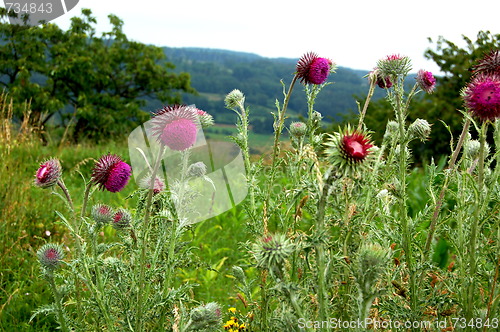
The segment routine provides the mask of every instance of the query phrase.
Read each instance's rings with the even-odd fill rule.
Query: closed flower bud
[[[476,159],[479,158],[480,146],[480,141],[476,140],[470,140],[465,143],[464,148],[464,152],[466,156],[472,159]],[[485,156],[489,154],[489,150],[490,150],[489,146],[487,142],[485,142]]]
[[[277,271],[281,269],[286,259],[292,254],[294,247],[283,234],[275,234],[266,236],[253,245],[253,249],[254,255],[257,262],[257,266],[265,269]]]
[[[56,244],[51,243],[47,243],[40,248],[37,252],[37,256],[41,265],[47,270],[52,271],[59,267],[63,258],[64,258],[64,253],[61,246]]]
[[[211,126],[214,124],[214,120],[212,116],[208,113],[202,110],[199,110],[198,108],[197,113],[200,124],[203,127],[201,128],[206,128]]]
[[[205,176],[207,171],[207,167],[204,162],[199,161],[201,162],[197,162],[190,165],[187,172],[188,174],[188,176],[195,177],[200,177]]]
[[[35,175],[35,179],[34,184],[41,188],[48,188],[54,186],[60,178],[62,173],[62,169],[59,160],[55,159],[50,159],[41,164]]]
[[[388,251],[384,249],[378,244],[363,244],[360,248],[358,254],[356,261],[355,260],[354,274],[359,287],[360,292],[363,298],[368,298],[374,295],[376,291],[374,286],[383,272],[388,261]]]
[[[408,128],[408,132],[410,139],[416,138],[422,141],[423,142],[428,139],[429,136],[431,132],[431,126],[426,120],[422,119],[416,119]]]
[[[131,214],[126,210],[122,208],[121,208],[113,215],[112,224],[113,228],[120,230],[129,227],[132,219]]]
[[[233,266],[232,269],[232,273],[235,278],[240,282],[244,284],[246,283],[246,276],[242,268],[238,266]]]
[[[387,122],[386,130],[384,136],[384,140],[394,139],[398,139],[397,138],[399,134],[399,124],[395,121],[391,121],[393,120]]]
[[[225,99],[225,103],[226,107],[230,109],[243,108],[244,106],[245,97],[243,93],[239,90],[235,89],[226,95]]]
[[[197,307],[191,310],[190,315],[190,320],[187,325],[188,330],[197,331],[217,331],[220,329],[222,312],[221,311],[220,305],[214,302],[213,302]]]
[[[291,135],[297,138],[301,137],[305,135],[307,130],[307,126],[305,123],[301,122],[293,122],[290,124],[290,128],[289,130]]]
[[[110,223],[113,219],[114,215],[113,209],[110,207],[106,205],[102,204],[97,204],[92,207],[91,215],[94,220],[97,224],[102,225]]]
[[[166,189],[166,185],[164,181],[160,176],[156,176],[154,181],[152,180],[152,176],[153,175],[149,174],[143,178],[139,181],[139,187],[143,189],[153,189],[153,192],[155,195],[165,190]]]

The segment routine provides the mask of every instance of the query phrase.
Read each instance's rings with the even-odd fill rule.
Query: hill
[[[168,61],[174,63],[176,72],[188,72],[191,76],[191,84],[200,94],[196,96],[187,94],[183,95],[183,101],[188,104],[194,104],[198,107],[214,115],[217,122],[231,124],[235,121],[234,114],[225,108],[223,100],[226,94],[234,89],[240,89],[246,96],[246,102],[252,112],[252,120],[256,127],[265,132],[272,132],[272,117],[270,113],[276,110],[275,105],[276,98],[282,100],[282,90],[281,79],[288,86],[292,79],[296,64],[298,59],[282,58],[266,58],[255,54],[216,49],[196,48],[179,48],[163,47]],[[353,95],[364,96],[368,89],[368,81],[364,77],[368,71],[355,70],[339,66],[336,73],[330,76],[329,81],[334,83],[324,88],[317,99],[315,109],[323,114],[326,121],[340,121],[345,114],[358,111]],[[289,114],[292,118],[296,118],[307,113],[307,105],[304,96],[303,86],[298,84],[289,104]]]

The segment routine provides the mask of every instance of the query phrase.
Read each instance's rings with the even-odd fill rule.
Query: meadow
[[[276,103],[273,140],[249,133],[250,109],[241,90],[229,92],[224,103],[238,115],[236,127],[213,127],[202,118],[193,122],[189,106],[169,107],[154,116],[159,157],[150,159],[150,180],[145,187],[132,180],[122,189],[110,188],[102,178],[114,174],[102,158],[110,153],[123,157],[119,164],[130,162],[128,141],[99,144],[70,144],[63,138],[42,144],[36,127],[28,124],[28,108],[21,123],[12,120],[12,106],[6,94],[0,98],[0,188],[0,260],[0,328],[5,331],[146,331],[321,331],[325,330],[388,331],[493,331],[498,328],[499,294],[497,284],[500,254],[499,231],[500,185],[499,98],[489,101],[476,96],[478,85],[495,97],[500,95],[500,85],[495,76],[478,76],[464,93],[468,109],[463,112],[463,135],[454,139],[449,156],[415,167],[409,143],[416,140],[424,144],[433,131],[425,119],[407,120],[415,93],[431,93],[436,81],[430,72],[420,72],[414,87],[407,92],[404,80],[411,69],[410,59],[393,54],[377,63],[377,70],[369,74],[370,89],[385,89],[395,120],[388,122],[383,141],[374,143],[362,119],[369,110],[370,95],[360,107],[358,119],[337,132],[325,133],[320,130],[322,117],[314,108],[314,100],[321,90],[330,88],[324,80],[336,70],[331,61],[311,53],[300,58],[291,84],[283,83],[284,99]],[[214,217],[198,223],[189,223],[190,201],[199,196],[193,177],[216,187],[205,167],[194,170],[191,129],[205,127],[207,135],[220,140],[229,135],[241,152],[245,174],[240,181],[249,191],[243,202]],[[304,87],[309,112],[304,122],[285,123],[287,103],[294,88]],[[157,173],[167,147],[180,158],[179,179],[165,184]],[[99,216],[102,205],[131,211],[127,220]],[[486,143],[487,132],[494,138],[492,147]],[[50,174],[51,168],[61,166],[63,171]],[[268,149],[258,150],[267,142]]]

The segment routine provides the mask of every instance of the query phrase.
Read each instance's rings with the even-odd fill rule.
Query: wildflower
[[[419,139],[423,142],[428,139],[429,136],[431,131],[431,125],[426,120],[422,119],[416,119],[408,128],[408,134],[410,138],[410,139],[417,138]]]
[[[379,68],[381,77],[389,77],[406,76],[411,69],[411,62],[408,57],[394,54],[393,55],[389,55],[384,59],[378,61],[377,66]]]
[[[102,225],[110,223],[113,219],[113,217],[114,213],[112,208],[104,204],[97,204],[92,207],[91,215],[95,222]]]
[[[373,81],[374,80],[377,85],[381,88],[383,89],[387,89],[391,88],[393,84],[390,76],[382,76],[379,69],[375,68],[373,71],[368,74],[369,79]]]
[[[164,181],[161,177],[157,175],[153,182],[152,176],[150,173],[143,178],[139,181],[139,187],[143,189],[153,189],[153,194],[157,194],[165,190],[166,186]]]
[[[35,179],[34,184],[41,188],[48,188],[53,186],[57,183],[60,178],[62,173],[62,169],[59,160],[55,159],[50,159],[41,164],[35,175]]]
[[[111,192],[120,192],[127,184],[131,175],[131,167],[118,156],[113,154],[107,154],[100,158],[95,165],[92,174],[91,181],[98,185],[101,190],[105,189]]]
[[[476,140],[468,140],[464,145],[464,154],[470,158],[475,159],[479,158],[480,148],[480,141]],[[490,149],[489,144],[485,141],[485,155],[489,155]]]
[[[245,97],[243,93],[239,90],[235,89],[226,95],[225,99],[225,103],[226,107],[230,109],[243,108],[244,106]]]
[[[466,106],[473,115],[484,121],[489,120],[493,121],[499,117],[500,117],[500,75],[495,74],[491,75],[481,74],[476,76],[475,76],[465,89],[463,93],[463,96]]]
[[[153,125],[153,136],[155,136],[161,144],[169,147],[170,149],[178,151],[183,151],[193,146],[196,141],[198,126],[198,109],[190,106],[180,105],[175,105],[171,106],[167,106],[155,112],[152,119]]]
[[[329,140],[324,144],[328,147],[325,152],[332,166],[335,166],[342,170],[345,174],[351,173],[357,169],[363,166],[371,153],[371,149],[373,146],[370,142],[370,136],[361,131],[353,130],[348,126],[346,129],[334,135],[329,135]]]
[[[37,254],[40,264],[46,269],[50,271],[54,270],[59,266],[61,262],[64,257],[64,253],[60,245],[55,244],[51,243],[47,243],[40,248],[37,252]]]
[[[305,123],[301,122],[293,122],[290,124],[290,128],[289,130],[291,135],[297,138],[304,136],[307,130],[307,126]]]
[[[474,74],[493,74],[500,75],[500,50],[496,49],[498,50],[493,50],[488,54],[485,55],[473,69]]]
[[[273,234],[275,235],[270,235],[263,238],[254,245],[254,254],[258,267],[270,270],[274,272],[279,272],[285,261],[293,251],[293,245],[288,241],[284,235],[280,234]]]
[[[214,120],[212,116],[208,113],[202,110],[197,109],[197,113],[199,122],[202,128],[206,128],[211,126],[214,124]]]
[[[299,79],[301,83],[306,84],[317,84],[315,85],[323,84],[327,79],[330,72],[334,66],[332,61],[328,59],[319,57],[316,53],[310,52],[303,55],[299,60],[296,66],[296,74]]]
[[[391,120],[387,123],[386,127],[386,131],[384,135],[384,140],[387,140],[391,138],[396,139],[399,134],[399,124],[395,121]]]
[[[120,230],[129,227],[132,218],[130,213],[126,210],[122,208],[121,207],[114,215],[112,221],[112,225],[114,229]]]
[[[231,307],[227,310],[230,312],[234,314],[236,312],[236,308],[232,307]]]
[[[219,304],[213,302],[197,307],[191,310],[190,317],[188,324],[190,330],[198,331],[201,330],[216,330],[220,328],[221,320],[221,310]]]
[[[360,248],[355,264],[354,270],[354,274],[359,287],[360,295],[364,298],[371,298],[376,292],[374,286],[380,276],[383,272],[385,266],[388,261],[388,252],[378,244],[363,244]]]
[[[417,74],[416,78],[418,86],[427,93],[432,93],[434,89],[436,82],[436,80],[431,72],[427,71],[421,69]]]

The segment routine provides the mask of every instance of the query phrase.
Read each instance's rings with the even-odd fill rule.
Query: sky
[[[435,49],[438,37],[442,36],[460,46],[464,46],[462,34],[474,41],[479,30],[488,30],[495,34],[500,33],[499,6],[497,0],[452,1],[448,0],[421,0],[417,1],[399,0],[347,0],[343,1],[309,0],[293,1],[271,0],[202,0],[166,1],[142,0],[137,2],[112,0],[80,0],[77,6],[65,15],[53,21],[65,30],[69,27],[70,17],[80,15],[82,8],[89,8],[97,19],[97,32],[109,31],[108,14],[114,14],[124,21],[123,30],[129,39],[158,46],[215,48],[254,53],[267,57],[299,58],[304,53],[314,51],[321,57],[330,58],[339,66],[371,71],[378,61],[391,53],[409,56],[412,60],[414,72],[423,69],[439,73],[439,68],[433,61],[425,59],[424,53],[427,48]]]

